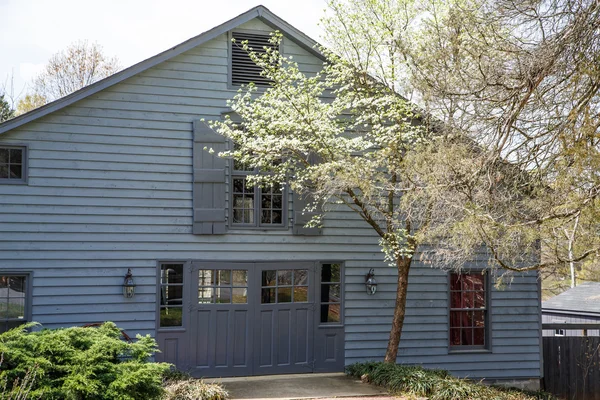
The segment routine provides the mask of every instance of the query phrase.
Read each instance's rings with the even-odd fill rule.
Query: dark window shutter
[[[308,194],[299,195],[294,192],[293,201],[293,226],[292,231],[294,235],[309,236],[315,236],[322,235],[322,228],[316,227],[305,227],[305,224],[309,222],[314,216],[319,214],[316,212],[305,212],[304,209],[308,204],[313,202],[313,198]],[[309,161],[313,164],[319,163],[316,155],[309,155]]]
[[[201,235],[210,234],[224,234],[226,230],[225,218],[226,212],[226,176],[225,172],[226,160],[218,157],[218,153],[225,150],[226,138],[213,131],[204,121],[193,121],[193,234]],[[203,148],[214,149],[213,155]]]

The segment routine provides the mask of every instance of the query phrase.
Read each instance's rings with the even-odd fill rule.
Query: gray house
[[[585,282],[564,292],[548,300],[542,302],[542,323],[555,324],[560,323],[571,324],[600,323],[600,282]],[[596,329],[556,329],[552,330],[543,330],[543,336],[600,336],[600,330]]]
[[[292,55],[306,73],[319,71],[323,61],[312,40],[260,5],[213,29],[68,96],[0,125],[0,311],[1,330],[31,319],[53,328],[112,320],[130,334],[150,334],[158,340],[162,352],[158,357],[198,376],[224,376],[337,371],[354,362],[384,358],[395,298],[396,270],[385,265],[373,231],[356,215],[343,207],[327,215],[322,229],[304,228],[303,202],[286,188],[261,189],[243,184],[248,173],[202,150],[206,146],[221,149],[229,145],[200,120],[218,119],[230,111],[225,101],[233,96],[241,83],[252,81],[263,84],[248,56],[231,43],[231,38],[248,39],[255,49],[265,43],[270,32],[278,28],[284,35],[281,52]],[[538,382],[541,375],[540,291],[536,274],[515,275],[511,285],[497,289],[491,272],[482,272],[483,260],[473,260],[462,274],[450,273],[419,262],[417,257],[411,272],[406,321],[397,361],[450,370],[455,375],[481,379]],[[376,294],[367,294],[364,275],[373,268],[378,285]]]

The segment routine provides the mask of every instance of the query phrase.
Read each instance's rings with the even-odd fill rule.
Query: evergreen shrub
[[[113,322],[107,322],[96,328],[73,327],[64,329],[29,331],[37,323],[31,323],[8,331],[0,335],[0,353],[4,357],[0,368],[0,381],[7,385],[6,391],[10,391],[13,382],[21,382],[34,370],[36,379],[32,382],[28,399],[41,398],[51,400],[78,400],[82,399],[97,400],[144,400],[159,399],[164,395],[163,376],[170,368],[170,364],[150,362],[150,358],[158,351],[156,341],[149,336],[137,336],[137,341],[130,343],[122,340],[120,331]]]

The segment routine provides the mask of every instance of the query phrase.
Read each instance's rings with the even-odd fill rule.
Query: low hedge
[[[466,379],[462,379],[451,376],[447,371],[441,370],[425,369],[419,366],[413,366],[393,364],[378,362],[355,363],[346,368],[346,373],[361,380],[385,387],[390,393],[426,397],[432,400],[477,400],[481,399],[500,400],[551,400],[555,399],[552,395],[542,392],[532,392],[486,385]]]
[[[121,339],[121,331],[111,322],[107,322],[96,328],[73,327],[64,329],[31,331],[27,330],[38,324],[32,323],[6,332],[0,335],[0,353],[2,357],[0,368],[0,383],[5,386],[4,393],[12,391],[15,384],[23,383],[28,377],[35,376],[29,387],[28,398],[79,400],[79,399],[102,400],[116,399],[125,400],[159,399],[164,395],[163,376],[170,368],[170,364],[149,362],[151,356],[158,351],[156,341],[149,336],[137,336],[137,340],[131,344]]]

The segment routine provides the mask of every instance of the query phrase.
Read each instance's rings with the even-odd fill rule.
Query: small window
[[[28,283],[29,275],[0,275],[0,333],[4,332],[11,329],[19,326],[28,321]]]
[[[0,183],[11,183],[26,182],[26,148],[22,146],[0,146]]]
[[[231,223],[231,227],[259,227],[276,228],[285,226],[285,217],[286,195],[285,186],[277,184],[271,186],[265,187],[258,185],[250,185],[248,182],[248,175],[259,173],[257,169],[248,169],[234,161],[231,194],[232,198]]]
[[[323,264],[321,268],[320,287],[320,292],[321,296],[320,301],[320,323],[332,323],[337,324],[341,323],[342,299],[341,270],[341,264]]]
[[[201,304],[211,303],[216,304],[247,304],[248,280],[248,274],[247,270],[214,270],[199,270],[198,278],[199,280],[198,303]]]
[[[275,47],[269,42],[270,35],[250,33],[232,32],[231,55],[231,85],[240,85],[252,82],[257,86],[268,86],[272,82],[267,78],[261,75],[262,69],[252,61],[248,53],[242,48],[242,42],[247,41],[250,48],[256,53],[266,54],[265,47]]]
[[[555,336],[565,336],[565,331],[562,329],[556,329],[554,335]]]
[[[179,327],[183,326],[183,308],[184,264],[163,264],[160,271],[161,275],[161,289],[160,312],[160,327]]]
[[[488,306],[486,286],[486,275],[480,272],[466,273],[450,273],[450,346],[456,348],[466,348],[470,347],[479,348],[484,348],[488,345],[487,341],[488,315]]]
[[[308,270],[304,269],[296,270],[266,270],[262,271],[261,282],[261,304],[286,303],[303,303],[308,302],[309,278]]]

